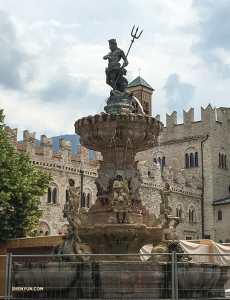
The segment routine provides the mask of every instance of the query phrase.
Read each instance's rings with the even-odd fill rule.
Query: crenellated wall
[[[80,186],[80,170],[84,170],[83,181],[83,191],[87,193],[86,197],[89,193],[89,205],[95,202],[96,194],[96,187],[94,183],[97,174],[98,162],[96,159],[100,158],[100,153],[95,153],[95,159],[89,159],[89,150],[78,144],[78,154],[75,156],[72,155],[72,142],[61,139],[59,141],[59,151],[52,150],[53,144],[52,138],[49,138],[45,135],[41,135],[40,140],[40,147],[35,146],[36,133],[30,133],[27,129],[23,133],[23,141],[19,143],[17,140],[17,129],[12,129],[8,126],[5,127],[5,132],[8,138],[15,147],[18,152],[24,151],[30,154],[30,161],[37,169],[44,170],[51,172],[53,179],[50,185],[51,193],[56,189],[57,193],[55,201],[51,200],[48,204],[48,192],[46,195],[39,197],[39,207],[44,211],[44,215],[38,227],[38,232],[42,231],[45,234],[49,234],[54,235],[66,232],[66,227],[68,223],[64,217],[62,212],[66,199],[66,191],[68,187],[68,182],[70,178],[74,178],[76,186]]]
[[[145,152],[139,153],[136,159],[148,161],[149,165],[153,164],[153,161],[164,157],[166,166],[164,168],[164,178],[168,180],[167,169],[173,167],[177,170],[182,170],[183,176],[180,175],[181,179],[181,185],[187,186],[190,185],[196,187],[200,190],[203,195],[204,201],[204,233],[206,237],[210,237],[214,240],[219,241],[220,237],[224,241],[230,237],[226,236],[224,228],[228,224],[223,222],[223,227],[218,224],[218,228],[222,228],[222,230],[216,230],[217,208],[213,205],[213,201],[224,199],[230,199],[230,173],[229,169],[230,163],[230,108],[217,108],[213,107],[209,104],[206,108],[201,108],[201,121],[194,121],[194,109],[192,108],[187,112],[183,110],[183,124],[177,124],[177,112],[174,111],[171,115],[166,115],[166,126],[163,131],[158,140],[158,146]],[[220,164],[220,154],[226,159],[224,166]],[[190,165],[190,159],[191,153],[193,156],[193,166]],[[177,171],[172,175],[176,178]],[[189,160],[186,164],[186,155]],[[230,211],[230,206],[225,207]]]
[[[64,233],[66,230],[67,221],[63,217],[62,210],[66,200],[66,191],[68,187],[68,180],[72,177],[75,181],[76,186],[80,186],[80,170],[84,171],[84,189],[90,196],[90,205],[95,202],[96,194],[96,187],[94,182],[97,175],[98,163],[102,158],[100,153],[95,152],[93,160],[89,158],[89,152],[85,147],[78,145],[77,157],[72,155],[72,146],[70,141],[59,139],[59,151],[52,151],[52,139],[43,134],[40,139],[40,147],[35,147],[36,134],[28,131],[24,131],[22,143],[17,142],[17,129],[11,129],[7,126],[5,131],[9,139],[15,146],[18,151],[24,151],[30,154],[30,162],[35,165],[37,169],[46,170],[52,172],[53,180],[50,186],[51,192],[56,188],[58,192],[57,201],[48,203],[48,194],[39,198],[39,207],[44,210],[44,215],[38,227],[38,232],[43,231],[43,235],[47,232],[52,235]],[[172,191],[170,198],[173,209],[173,214],[177,215],[177,209],[180,209],[182,220],[179,226],[179,235],[181,239],[190,238],[194,239],[201,238],[201,230],[200,225],[201,221],[200,207],[201,191],[198,182],[192,174],[188,175],[178,161],[172,159],[171,164],[167,157],[167,163],[162,171],[160,165],[152,162],[152,153],[158,154],[159,150],[163,154],[167,148],[168,150],[174,144],[162,139],[161,146],[141,153],[137,155],[137,159],[143,156],[138,165],[143,179],[143,183],[140,190],[141,198],[150,212],[158,216],[159,212],[160,196],[159,189],[164,187],[165,182],[169,182]],[[189,220],[189,210],[192,206],[197,220]],[[188,142],[192,138],[181,138],[180,143]],[[199,135],[196,139],[200,139]]]

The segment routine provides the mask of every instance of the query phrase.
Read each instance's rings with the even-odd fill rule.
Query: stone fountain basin
[[[208,289],[216,286],[217,283],[219,279],[221,271],[221,267],[220,266],[216,264],[206,263],[196,263],[189,262],[185,263],[178,263],[177,265],[178,275],[178,282],[180,287],[185,290],[192,289],[198,290],[199,289]]]
[[[58,289],[59,290],[65,289],[71,286],[72,282],[76,279],[77,272],[76,271],[76,263],[66,262],[52,262],[44,263],[21,263],[14,266],[15,282],[15,286],[26,287],[43,287],[45,291],[50,291]]]
[[[85,117],[76,121],[75,126],[75,131],[80,137],[81,144],[87,148],[97,151],[110,148],[111,146],[115,147],[123,147],[127,145],[137,152],[146,150],[153,147],[156,142],[157,137],[163,129],[163,123],[157,119],[146,115],[136,114],[131,113],[127,114],[123,113],[119,114],[111,114],[103,113],[103,114]]]
[[[162,233],[162,229],[158,227],[149,227],[144,224],[96,224],[91,227],[81,227],[79,230],[79,234],[82,238],[82,242],[87,243],[93,246],[97,253],[102,254],[132,254],[139,253],[141,247],[147,244],[152,243],[157,239],[161,239]],[[131,256],[126,258],[129,260],[136,259],[140,260],[139,256],[134,259]],[[112,256],[111,259],[115,259]]]
[[[165,286],[166,282],[166,272],[165,274],[166,263],[150,262],[120,261],[121,262],[112,261],[114,262],[102,261],[98,263],[98,265],[100,274],[101,286],[104,295],[104,299],[164,299]]]

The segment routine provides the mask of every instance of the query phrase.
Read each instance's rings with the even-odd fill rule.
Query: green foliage
[[[4,130],[4,119],[3,110],[0,109],[0,240],[5,240],[11,238],[15,238],[24,237],[34,230],[39,222],[39,219],[43,213],[38,207],[38,196],[44,195],[49,183],[51,180],[51,174],[43,171],[35,170],[34,166],[29,163],[29,155],[25,153],[18,154],[12,144],[7,139]]]

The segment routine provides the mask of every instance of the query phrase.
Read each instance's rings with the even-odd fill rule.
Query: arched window
[[[48,188],[47,193],[47,203],[52,203],[57,204],[58,202],[58,189],[55,183],[51,183],[51,186]]]
[[[66,224],[64,225],[62,225],[61,229],[60,227],[58,231],[59,235],[66,234],[68,231],[68,225]]]
[[[47,203],[51,203],[51,200],[52,196],[51,198],[52,191],[50,186],[47,191]]]
[[[53,188],[52,195],[52,201],[55,205],[57,202],[57,188]]]
[[[192,206],[189,210],[189,222],[196,222],[196,219],[195,210]]]
[[[181,218],[182,214],[182,209],[178,207],[176,209],[176,216],[180,218]]]
[[[41,221],[37,227],[37,232],[41,235],[49,235],[50,233],[50,229],[47,223],[46,223],[42,221]]]
[[[185,157],[185,167],[188,168],[193,167],[197,167],[199,166],[198,161],[198,152],[196,148],[194,147],[190,147],[186,150]]]
[[[166,164],[166,158],[163,152],[161,151],[157,153],[156,152],[153,159],[154,163],[158,164],[161,166],[161,170],[163,173],[164,167]]]
[[[227,168],[227,159],[226,150],[223,148],[221,148],[219,154],[219,167],[223,168]]]
[[[218,220],[222,220],[222,211],[220,209],[218,212]]]

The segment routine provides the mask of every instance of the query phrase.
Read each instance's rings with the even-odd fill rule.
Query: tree
[[[34,230],[39,222],[39,218],[43,215],[43,211],[38,208],[38,196],[44,195],[49,183],[51,180],[51,174],[47,172],[36,170],[34,166],[29,163],[29,155],[25,153],[17,153],[13,145],[8,140],[5,134],[4,129],[5,124],[3,124],[4,120],[3,110],[0,108],[0,240],[5,240],[11,238],[15,238],[24,237]]]

